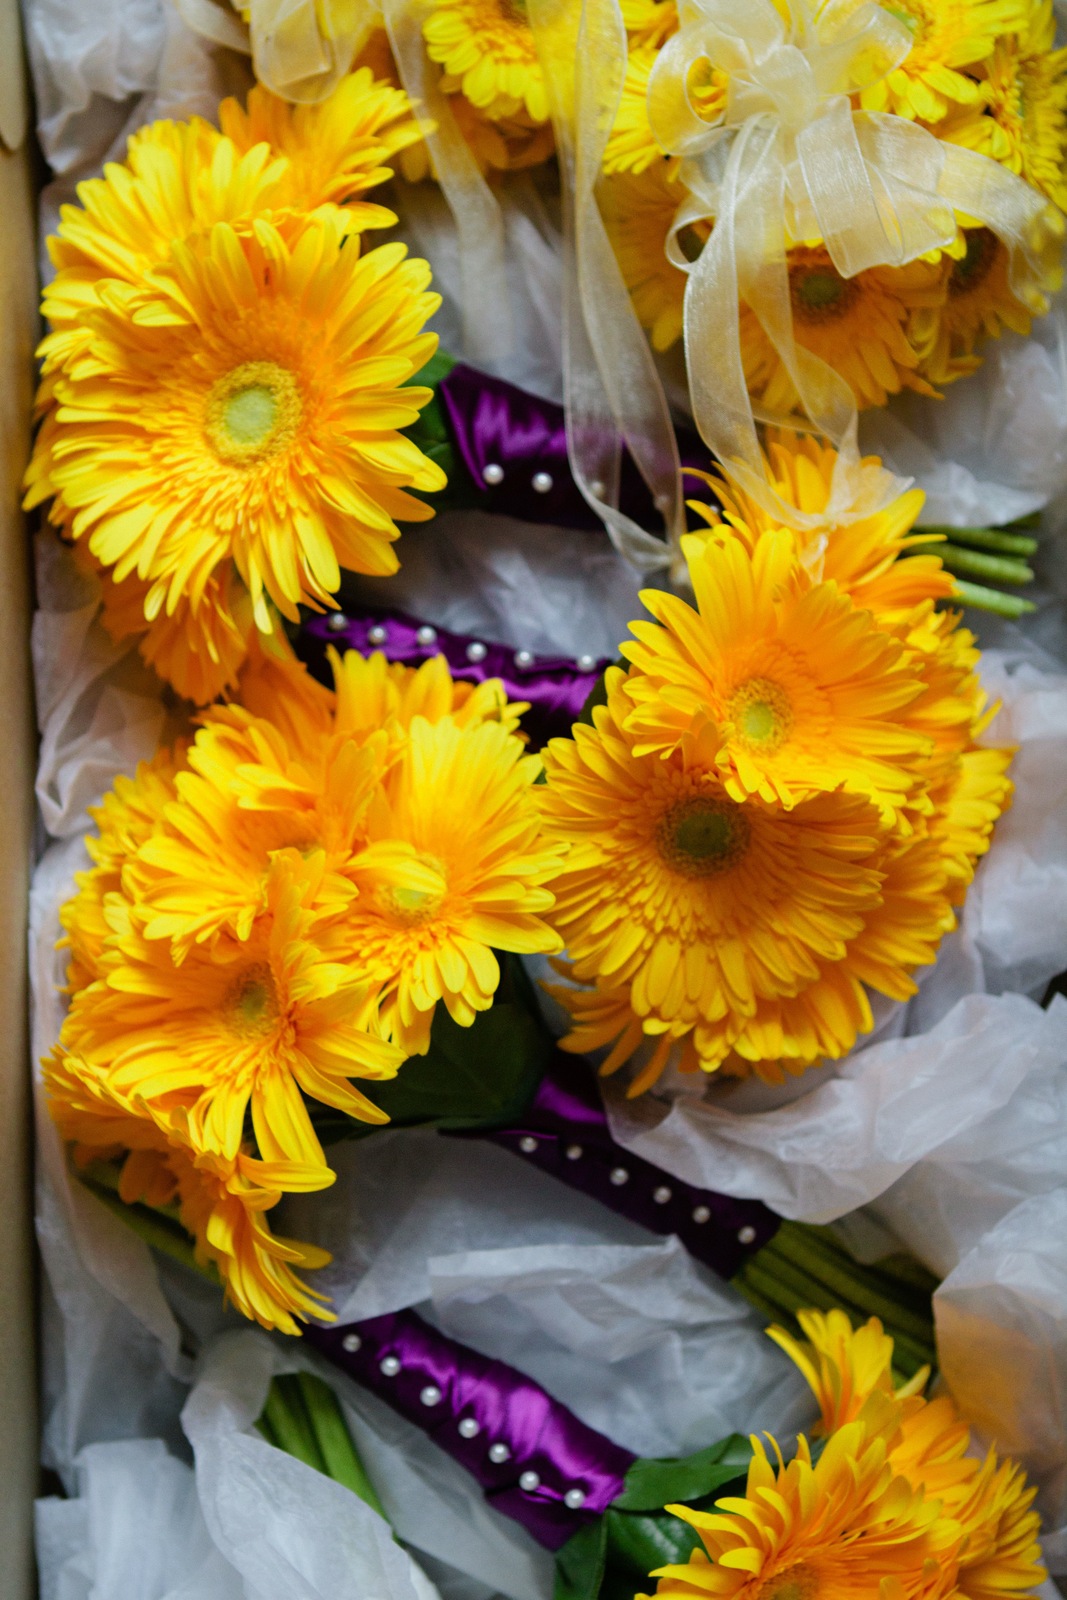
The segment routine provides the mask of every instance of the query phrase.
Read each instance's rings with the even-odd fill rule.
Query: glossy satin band
[[[593,1076],[585,1063],[557,1051],[520,1125],[486,1136],[618,1213],[658,1234],[676,1234],[691,1255],[728,1281],[776,1232],[782,1220],[759,1201],[737,1199],[690,1185],[619,1146],[612,1137]]]
[[[538,749],[552,737],[567,735],[609,661],[606,657],[581,666],[569,657],[532,656],[528,664],[513,649],[429,626],[396,610],[361,610],[357,615],[341,614],[313,617],[303,622],[297,642],[297,653],[320,682],[333,683],[325,651],[330,643],[341,653],[354,649],[365,656],[379,649],[389,660],[415,665],[443,653],[455,679],[474,683],[497,677],[503,681],[509,699],[530,704],[521,722],[532,749]]]
[[[606,1511],[621,1492],[634,1456],[588,1426],[529,1378],[508,1365],[490,1359],[439,1332],[410,1309],[339,1327],[308,1326],[305,1337],[328,1359],[426,1433],[479,1482],[490,1505],[519,1522],[541,1545],[556,1551],[584,1525]]]
[[[445,408],[455,445],[471,478],[485,494],[485,510],[537,523],[597,531],[603,529],[602,519],[590,508],[573,477],[568,456],[564,407],[460,362],[439,383],[437,392]],[[629,452],[622,453],[618,504],[628,517],[647,526],[657,517],[650,492]],[[682,469],[707,470],[710,455],[694,429],[678,428],[677,440]],[[496,484],[494,469],[486,479],[486,468],[499,468],[503,475]]]

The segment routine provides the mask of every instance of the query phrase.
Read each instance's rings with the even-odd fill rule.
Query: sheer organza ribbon
[[[589,505],[602,519],[616,547],[638,570],[651,571],[669,564],[676,574],[684,570],[678,541],[685,525],[677,445],[667,402],[648,344],[635,316],[595,199],[603,152],[621,96],[626,63],[626,35],[617,1],[528,0],[527,11],[550,93],[564,197],[564,373],[568,445],[573,475]],[[619,475],[624,441],[637,464],[666,526],[666,542],[637,523],[619,506]]]
[[[943,141],[905,118],[857,110],[851,99],[902,62],[912,46],[911,30],[879,5],[830,0],[816,11],[804,0],[680,0],[680,30],[661,51],[650,78],[647,111],[660,147],[683,160],[678,173],[688,192],[674,220],[667,254],[689,275],[685,303],[685,345],[694,418],[706,442],[741,486],[772,514],[801,529],[869,510],[873,480],[860,484],[856,401],[845,379],[794,339],[787,260],[789,245],[821,238],[837,270],[847,278],[875,265],[901,266],[954,241],[959,213],[990,228],[1009,248],[1013,289],[1034,312],[1044,310],[1062,232],[1060,216],[1034,189],[987,157]],[[820,516],[805,515],[781,499],[767,479],[741,359],[739,301],[751,307],[786,367],[806,422],[832,442],[840,453],[830,504]],[[694,70],[707,63],[727,75],[725,109],[713,122],[700,117],[688,92]],[[703,219],[715,223],[710,238],[694,263],[678,243],[682,230]],[[883,501],[903,487],[885,473],[880,487]]]

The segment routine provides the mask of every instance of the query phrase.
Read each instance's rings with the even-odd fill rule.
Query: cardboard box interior
[[[26,459],[34,379],[33,354],[37,333],[36,196],[17,0],[0,0],[0,222],[3,232],[0,267],[0,635],[0,757],[0,1016],[0,1307],[0,1593],[4,1600],[28,1600],[33,1593],[32,1510],[38,1471],[34,1318],[29,1086],[26,1016],[26,911],[33,832],[34,735],[29,654],[29,595],[27,527],[20,509],[20,482]]]

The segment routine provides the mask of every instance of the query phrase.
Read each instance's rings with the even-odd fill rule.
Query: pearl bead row
[[[609,1182],[616,1187],[622,1187],[630,1181],[631,1173],[626,1167],[619,1165],[612,1168],[609,1173]],[[519,1140],[519,1150],[526,1155],[534,1155],[540,1147],[540,1141],[532,1135],[524,1135]],[[706,1204],[699,1204],[691,1211],[691,1220],[698,1225],[706,1224],[711,1218],[712,1212]],[[652,1191],[652,1199],[658,1205],[666,1205],[673,1197],[673,1192],[669,1186],[661,1184]],[[737,1239],[744,1247],[754,1243],[757,1237],[757,1230],[747,1223],[738,1230]],[[568,1161],[579,1161],[584,1156],[584,1149],[578,1142],[565,1146],[564,1155]]]
[[[551,474],[543,470],[539,470],[532,475],[530,482],[532,489],[539,494],[548,494],[554,488],[554,480]],[[499,486],[503,482],[505,475],[504,468],[498,463],[488,463],[482,470],[482,476],[485,483],[491,487]]]
[[[488,646],[481,641],[473,640],[466,647],[465,654],[468,661],[476,665],[485,660],[488,654]],[[380,623],[371,625],[367,632],[367,643],[378,648],[388,643],[389,635],[386,627]],[[416,641],[420,647],[429,648],[437,642],[438,632],[432,625],[424,624],[417,629]],[[342,633],[350,624],[350,619],[342,612],[333,612],[327,617],[326,626],[332,632]],[[513,665],[522,671],[535,665],[535,655],[528,650],[520,649],[513,654]],[[597,659],[588,653],[576,657],[575,666],[580,672],[590,672],[596,669]]]
[[[511,1459],[512,1451],[506,1443],[498,1441],[489,1445],[487,1452],[488,1458],[494,1465],[502,1465]],[[443,1397],[441,1389],[436,1384],[427,1384],[420,1390],[419,1399],[423,1407],[432,1408],[439,1404]],[[400,1374],[403,1365],[396,1355],[386,1355],[379,1362],[379,1370],[386,1378],[394,1378]],[[481,1430],[479,1422],[474,1417],[464,1417],[457,1423],[457,1431],[467,1441],[477,1437]],[[537,1472],[527,1468],[519,1477],[519,1488],[531,1494],[541,1486],[541,1478]],[[576,1486],[564,1492],[563,1503],[569,1510],[581,1509],[586,1497],[585,1492]],[[341,1341],[342,1349],[349,1354],[356,1354],[362,1347],[362,1337],[351,1331]]]

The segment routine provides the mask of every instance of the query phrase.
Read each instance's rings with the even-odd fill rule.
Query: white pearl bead
[[[528,1135],[522,1137],[519,1142],[519,1149],[525,1154],[532,1154],[536,1152],[538,1148],[538,1140],[532,1136]]]
[[[502,1464],[507,1462],[511,1457],[511,1452],[509,1447],[504,1442],[497,1442],[490,1446],[488,1453],[489,1460],[495,1464]]]
[[[596,665],[596,658],[588,654],[583,654],[577,658],[576,665],[579,670],[583,672],[592,671]]]
[[[579,1144],[571,1144],[566,1147],[565,1152],[566,1159],[573,1161],[579,1160],[583,1154],[583,1147]]]
[[[755,1240],[757,1236],[756,1229],[750,1225],[746,1225],[738,1231],[738,1239],[741,1244],[745,1246],[751,1245]]]
[[[590,491],[595,498],[602,500],[606,492],[606,486],[602,480],[595,479],[590,482],[589,487]]]
[[[709,1208],[704,1205],[699,1205],[692,1211],[692,1220],[698,1224],[703,1224],[710,1220],[711,1213]]]
[[[387,1377],[395,1377],[401,1372],[401,1362],[394,1354],[383,1358],[379,1364],[379,1369],[382,1374]]]
[[[568,1509],[577,1510],[581,1508],[584,1504],[586,1496],[584,1491],[576,1487],[567,1491],[563,1498],[564,1504]]]
[[[541,1481],[538,1473],[532,1470],[526,1470],[520,1475],[519,1482],[520,1488],[526,1492],[532,1492],[539,1488]]]
[[[339,632],[343,631],[348,627],[349,623],[347,616],[340,612],[334,612],[327,616],[326,626],[329,630],[335,632]]]
[[[612,1169],[609,1175],[611,1184],[615,1186],[622,1186],[628,1182],[630,1175],[628,1170],[620,1166]]]
[[[534,491],[540,494],[547,494],[553,489],[553,478],[548,472],[542,471],[535,473],[531,481],[532,487]]]
[[[514,660],[515,666],[521,669],[525,669],[533,666],[534,656],[529,650],[520,650],[515,653]]]
[[[342,1340],[342,1349],[349,1354],[353,1354],[358,1352],[362,1346],[362,1339],[357,1333],[348,1333]]]
[[[434,627],[427,625],[423,625],[418,628],[416,635],[417,643],[421,646],[426,647],[431,646],[437,642],[437,632]]]
[[[654,1190],[652,1196],[654,1202],[660,1205],[666,1204],[672,1197],[672,1192],[670,1188],[665,1185],[661,1185]]]
[[[369,643],[376,646],[384,644],[387,640],[387,631],[383,625],[375,624],[368,630],[367,637]]]
[[[463,1438],[468,1440],[477,1437],[480,1431],[480,1424],[472,1417],[462,1418],[458,1425],[458,1431]]]
[[[467,660],[473,663],[478,663],[484,660],[487,654],[487,648],[485,644],[478,641],[472,641],[467,647],[465,652]]]
[[[431,1384],[425,1386],[420,1392],[419,1397],[421,1404],[427,1407],[432,1407],[437,1405],[440,1401],[442,1397],[442,1391],[435,1385]]]
[[[482,475],[484,480],[488,485],[493,486],[499,485],[503,481],[504,475],[504,470],[502,466],[496,463],[489,463],[483,469]]]

